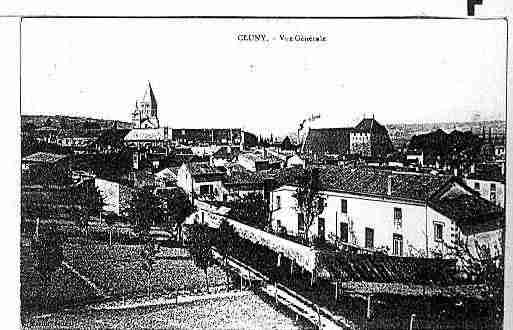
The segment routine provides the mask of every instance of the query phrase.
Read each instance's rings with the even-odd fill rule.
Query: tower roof
[[[146,103],[147,102],[151,104],[151,108],[155,108],[156,110],[157,104],[156,98],[155,96],[151,86],[151,84],[148,80],[148,83],[143,99]]]

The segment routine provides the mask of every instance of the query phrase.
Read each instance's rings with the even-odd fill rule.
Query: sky
[[[380,20],[360,19],[342,20],[210,19],[32,19],[22,20],[22,114],[60,114],[129,121],[136,99],[143,96],[146,84],[150,81],[156,95],[161,125],[179,128],[208,127],[241,127],[254,132],[273,132],[280,134],[296,130],[299,122],[313,113],[322,117],[311,125],[318,127],[336,127],[353,126],[365,116],[373,116],[381,123],[401,123],[461,121],[471,120],[478,112],[482,119],[505,119],[506,24],[504,20]],[[297,33],[326,36],[327,42],[287,42],[280,40],[280,33],[294,37]],[[238,34],[265,32],[268,42],[246,42],[238,40]]]

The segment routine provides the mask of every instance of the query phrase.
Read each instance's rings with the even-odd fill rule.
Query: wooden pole
[[[294,261],[295,260],[291,260],[290,269],[290,273],[291,277],[293,275]]]
[[[367,313],[366,315],[367,319],[370,319],[371,315],[371,297],[370,293],[367,297]]]
[[[274,285],[275,301],[276,305],[278,301],[277,292],[277,284],[275,281]]]
[[[413,325],[414,319],[416,315],[415,314],[411,314],[410,323],[410,325],[409,330],[412,330],[413,329]]]
[[[322,329],[322,324],[320,314],[319,306],[317,305],[315,305],[318,318],[318,328],[321,329]]]
[[[278,254],[277,267],[280,267],[281,265],[281,258],[282,254],[280,253]]]
[[[333,283],[335,284],[335,301],[338,301],[338,282]]]

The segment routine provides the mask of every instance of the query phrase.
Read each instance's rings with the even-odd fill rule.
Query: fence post
[[[371,318],[371,297],[370,293],[367,297],[367,312],[366,316],[368,320],[369,319]]]
[[[274,285],[275,301],[276,305],[278,301],[277,294],[277,284],[275,281]]]
[[[415,314],[411,314],[410,323],[410,325],[409,330],[412,330],[413,328],[413,322],[416,315]]]
[[[317,304],[315,305],[318,318],[318,328],[320,329],[322,328],[322,324],[320,314],[319,306]]]

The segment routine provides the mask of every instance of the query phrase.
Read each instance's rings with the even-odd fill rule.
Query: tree
[[[161,223],[164,217],[163,204],[160,198],[156,197],[149,189],[142,189],[137,192],[131,200],[128,212],[136,231],[148,235],[150,230],[151,226],[157,223]]]
[[[209,292],[208,269],[213,263],[212,244],[212,238],[207,225],[205,224],[193,224],[190,231],[189,236],[189,250],[192,257],[196,265],[204,271],[206,280],[207,290]]]
[[[504,297],[504,272],[505,232],[502,228],[499,238],[498,245],[494,246],[495,251],[491,251],[489,247],[485,245],[480,245],[477,240],[473,240],[474,249],[475,253],[470,252],[469,243],[462,240],[458,240],[455,245],[446,245],[450,252],[449,256],[457,259],[458,261],[460,272],[465,278],[466,282],[480,283],[486,285],[489,293],[489,297],[493,305],[496,319],[500,321],[503,315]]]
[[[112,228],[115,223],[115,216],[112,214],[108,214],[106,215],[108,216],[104,217],[105,221],[109,228],[109,246],[113,245],[112,244]]]
[[[314,222],[324,210],[324,205],[325,201],[323,196],[320,193],[319,172],[318,168],[312,168],[307,171],[305,175],[299,178],[299,185],[293,196],[297,201],[297,210],[299,214],[302,214],[304,227],[304,237],[306,244],[309,244],[309,231]]]
[[[143,269],[147,272],[147,292],[148,298],[150,298],[151,292],[151,275],[153,271],[153,266],[155,262],[155,256],[158,251],[157,250],[153,241],[149,240],[144,246],[141,252],[141,256],[143,260],[142,265]]]
[[[249,193],[239,200],[234,201],[230,203],[230,210],[228,214],[231,217],[254,227],[262,229],[266,228],[269,223],[269,210],[267,201],[264,199],[262,194],[258,193]]]
[[[50,281],[52,275],[61,265],[64,259],[63,248],[63,242],[61,237],[53,225],[49,225],[46,229],[32,239],[31,246],[35,261],[34,267],[41,277],[43,285],[46,287]],[[48,305],[48,290],[46,290],[46,295],[43,299],[43,306]]]
[[[227,263],[227,257],[232,254],[238,245],[239,241],[239,236],[232,225],[228,223],[227,219],[223,219],[219,226],[218,231],[216,238],[216,245],[219,251],[224,259],[225,268],[227,279],[227,287],[229,284],[229,277]]]
[[[104,199],[100,192],[95,186],[91,184],[92,185],[86,185],[79,191],[77,200],[79,207],[79,212],[76,214],[77,218],[77,225],[86,232],[86,238],[87,236],[87,230],[89,225],[89,221],[91,217],[97,215],[101,216],[101,212],[103,209],[104,203]]]
[[[186,194],[183,189],[179,188],[174,190],[171,196],[167,197],[167,207],[166,212],[169,219],[168,225],[176,224],[178,233],[178,241],[182,243],[182,226],[186,219],[195,212],[196,209]]]

